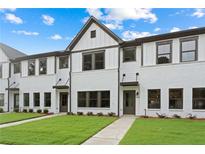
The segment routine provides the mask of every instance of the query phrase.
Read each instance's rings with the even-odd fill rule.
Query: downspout
[[[11,69],[11,63],[9,61],[9,72],[7,80],[8,82],[8,109],[7,109],[9,113],[10,109],[10,107],[9,109],[10,105],[10,96],[9,98],[10,90],[10,83]]]
[[[8,95],[8,104],[7,109],[9,113],[9,109],[10,103],[9,103],[10,101],[9,92],[10,94],[9,89],[10,82],[9,77],[7,78],[8,84],[8,93],[7,91]]]
[[[118,117],[120,117],[120,45],[118,48]]]
[[[71,80],[72,82],[71,78],[72,66],[72,54],[70,50],[70,70],[69,74],[70,78],[70,85],[69,89],[70,95],[69,94],[70,98],[69,104],[70,104],[69,112],[72,112],[71,107],[71,82],[72,84]]]

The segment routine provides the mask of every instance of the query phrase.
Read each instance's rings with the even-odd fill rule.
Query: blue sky
[[[79,31],[89,16],[92,15],[97,18],[119,36],[125,40],[133,39],[137,37],[141,37],[176,31],[205,26],[205,9],[40,9],[0,9],[0,41],[17,49],[28,54],[33,54],[52,51],[61,50],[65,49],[72,39]]]

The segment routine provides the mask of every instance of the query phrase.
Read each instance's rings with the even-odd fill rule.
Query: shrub
[[[33,109],[29,109],[29,112],[32,113],[33,111]]]
[[[18,114],[19,110],[17,107],[15,110],[14,108],[14,112],[17,112]]]
[[[0,108],[0,113],[3,113],[4,112],[3,108]]]
[[[188,113],[188,118],[191,119],[196,119],[197,118],[196,115],[192,115],[191,112],[189,115]]]
[[[115,116],[117,115],[113,112],[109,112],[108,115],[109,116]]]
[[[96,114],[99,116],[103,116],[103,113],[101,112]]]
[[[42,113],[42,111],[43,110],[39,109],[38,108],[37,113]]]
[[[179,118],[177,119],[181,118],[181,116],[176,114],[173,115],[174,118]]]
[[[27,109],[23,109],[23,112],[26,113],[27,113]]]
[[[141,118],[148,118],[150,117],[146,115],[142,115],[142,116],[139,117]]]
[[[168,117],[164,114],[156,113],[159,118],[166,118]]]
[[[92,116],[93,114],[93,112],[88,112],[87,114],[88,116]]]
[[[83,112],[77,112],[77,115],[83,115]]]
[[[43,113],[48,114],[49,110],[48,112],[48,109],[44,109],[43,112]]]
[[[74,113],[72,112],[67,112],[67,115],[74,115]]]

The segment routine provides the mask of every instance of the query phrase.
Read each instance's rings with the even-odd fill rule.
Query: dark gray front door
[[[135,114],[135,91],[133,90],[129,91],[124,91],[123,94],[123,114]]]
[[[14,109],[19,109],[19,94],[14,94]]]
[[[67,112],[68,110],[68,93],[64,92],[63,92],[61,93],[60,94],[60,112]]]

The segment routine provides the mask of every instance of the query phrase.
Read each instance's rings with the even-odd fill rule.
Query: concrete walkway
[[[20,121],[14,122],[3,124],[0,125],[0,128],[11,127],[9,126],[14,126],[26,123],[39,120],[45,119],[58,116],[62,115],[66,115],[66,113],[58,113],[60,114],[56,114],[44,116],[30,119]]]
[[[124,116],[119,119],[105,128],[89,139],[82,144],[83,145],[115,145],[119,144],[120,141],[124,136],[133,123],[136,117],[134,116]]]

